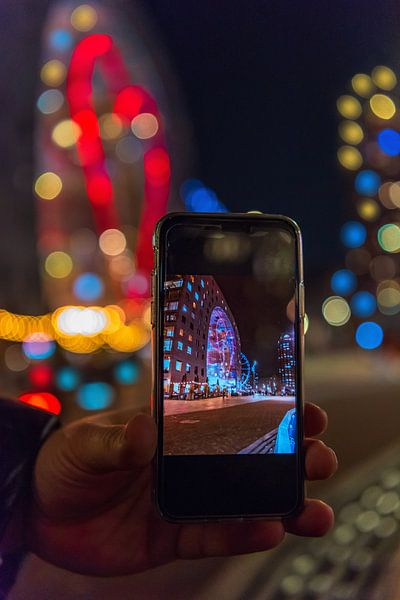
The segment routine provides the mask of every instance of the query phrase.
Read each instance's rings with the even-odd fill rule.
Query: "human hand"
[[[99,422],[103,415],[75,422],[54,433],[43,446],[37,458],[34,476],[34,501],[28,525],[28,541],[30,549],[46,560],[69,570],[91,575],[112,576],[139,572],[178,559],[193,559],[214,556],[225,556],[267,550],[276,546],[284,539],[285,531],[304,536],[320,536],[325,534],[333,524],[333,510],[320,500],[307,499],[299,516],[285,520],[244,522],[237,523],[173,524],[163,521],[152,502],[152,476],[151,461],[155,451],[157,433],[153,418],[140,413],[125,425],[104,425]],[[305,412],[306,452],[305,462],[307,479],[311,480],[328,478],[336,471],[337,463],[335,453],[321,441],[311,438],[323,432],[327,424],[326,414],[314,404],[306,404]]]

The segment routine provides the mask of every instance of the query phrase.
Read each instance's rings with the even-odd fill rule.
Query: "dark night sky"
[[[257,209],[287,214],[298,220],[304,232],[306,276],[339,264],[342,253],[338,240],[338,231],[344,219],[352,214],[336,161],[337,135],[336,97],[344,92],[352,74],[361,71],[370,72],[376,64],[386,64],[397,70],[400,56],[400,5],[394,0],[371,1],[367,0],[294,0],[290,1],[232,0],[187,0],[183,2],[169,0],[147,0],[144,4],[157,26],[181,84],[188,111],[194,126],[199,158],[199,175],[212,187],[231,210]]]

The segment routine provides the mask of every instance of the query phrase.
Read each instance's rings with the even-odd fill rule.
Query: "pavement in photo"
[[[239,405],[258,402],[267,400],[270,401],[274,401],[294,403],[295,399],[293,396],[268,396],[260,394],[257,394],[253,396],[237,396],[223,399],[222,397],[192,400],[164,400],[164,415],[167,416],[176,414],[189,413],[201,411],[212,410],[227,408]]]

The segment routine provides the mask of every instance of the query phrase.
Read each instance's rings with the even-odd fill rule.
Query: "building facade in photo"
[[[284,395],[295,395],[296,387],[296,374],[295,353],[294,332],[284,333],[279,337],[278,344],[278,360],[279,366],[278,370],[281,381],[282,388],[281,393]]]

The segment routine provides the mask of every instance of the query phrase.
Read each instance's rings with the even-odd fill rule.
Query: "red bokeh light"
[[[87,192],[90,199],[93,204],[98,205],[103,205],[111,202],[113,198],[112,184],[108,176],[104,173],[97,173],[99,174],[92,175],[87,178]]]
[[[33,392],[29,393],[26,393],[19,396],[19,400],[34,407],[53,413],[58,415],[61,411],[61,404],[57,397],[50,393],[46,392]]]
[[[53,374],[51,367],[49,365],[41,364],[32,366],[29,370],[28,376],[30,383],[34,386],[40,388],[45,388],[52,384]]]
[[[144,157],[144,165],[145,175],[151,185],[162,186],[168,184],[171,172],[170,169],[170,163],[168,155],[165,149],[159,147],[149,150]]]

